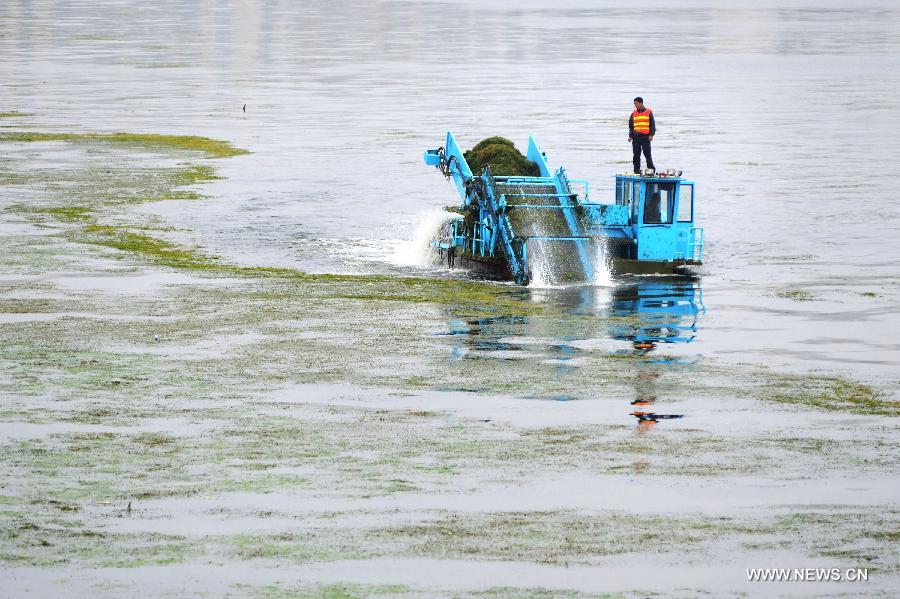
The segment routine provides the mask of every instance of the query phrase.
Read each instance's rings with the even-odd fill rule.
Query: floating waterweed
[[[484,139],[463,155],[472,172],[477,175],[481,174],[485,167],[490,167],[491,173],[497,176],[540,176],[540,171],[537,164],[529,160],[517,149],[512,141],[502,137],[496,136]]]

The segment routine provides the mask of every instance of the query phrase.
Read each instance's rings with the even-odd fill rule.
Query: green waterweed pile
[[[498,176],[540,176],[540,170],[536,163],[527,159],[515,146],[513,142],[500,136],[495,136],[484,139],[469,150],[463,154],[473,174],[480,175],[486,166],[489,166],[492,174]]]

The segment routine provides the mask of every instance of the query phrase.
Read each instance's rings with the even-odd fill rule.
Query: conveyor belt
[[[519,259],[528,265],[533,274],[539,274],[546,282],[555,283],[587,280],[591,274],[585,270],[591,267],[582,259],[583,246],[588,245],[580,221],[579,212],[571,198],[560,192],[556,181],[546,183],[512,181],[495,181],[494,186],[495,197],[504,197],[507,206],[506,213],[515,238],[525,242]],[[534,273],[537,268],[540,273]]]

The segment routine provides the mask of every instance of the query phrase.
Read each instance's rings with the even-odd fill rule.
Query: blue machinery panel
[[[683,179],[672,172],[616,175],[616,194],[614,203],[597,203],[589,201],[589,185],[587,181],[570,179],[563,167],[551,172],[545,153],[541,151],[533,137],[529,138],[527,158],[537,164],[541,174],[537,177],[506,177],[493,175],[488,167],[480,174],[473,174],[453,134],[448,131],[444,147],[425,151],[424,163],[439,168],[446,177],[453,180],[461,199],[459,210],[463,216],[451,222],[444,236],[434,244],[447,253],[449,265],[460,259],[503,272],[522,285],[530,281],[529,245],[550,243],[566,248],[567,263],[577,264],[580,277],[589,282],[593,277],[592,244],[603,243],[615,271],[639,273],[681,273],[702,263],[703,229],[695,225],[695,204],[694,183]],[[549,213],[555,214],[556,224],[551,231],[542,231],[539,225]]]

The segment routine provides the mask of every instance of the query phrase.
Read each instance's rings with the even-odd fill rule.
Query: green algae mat
[[[3,149],[67,148],[68,167],[35,166],[19,151],[0,163],[5,198],[0,231],[0,473],[0,564],[11,587],[36,570],[66,592],[113,594],[146,569],[217,595],[328,597],[596,596],[560,585],[519,585],[500,580],[476,592],[354,579],[355,572],[389,562],[402,569],[459,567],[462,579],[497,565],[518,564],[551,578],[602,569],[616,559],[637,569],[664,560],[686,570],[710,559],[742,576],[744,564],[765,564],[786,552],[804,559],[868,568],[882,576],[897,575],[900,510],[888,498],[900,464],[896,433],[897,405],[887,393],[863,382],[830,376],[782,374],[751,365],[727,366],[706,358],[690,362],[663,348],[651,355],[575,344],[567,356],[559,341],[606,337],[609,327],[640,326],[635,316],[581,313],[527,288],[412,277],[312,275],[291,269],[237,266],[170,236],[165,223],[132,209],[144,203],[201,198],[221,159],[239,159],[243,151],[221,141],[156,134],[0,134]],[[687,413],[670,427],[640,428],[630,422],[634,401]],[[664,592],[637,576],[626,596]],[[157,154],[153,166],[134,162],[130,152]],[[849,423],[866,428],[866,438],[847,434]],[[746,504],[763,487],[773,499]],[[640,501],[615,502],[637,488]]]

